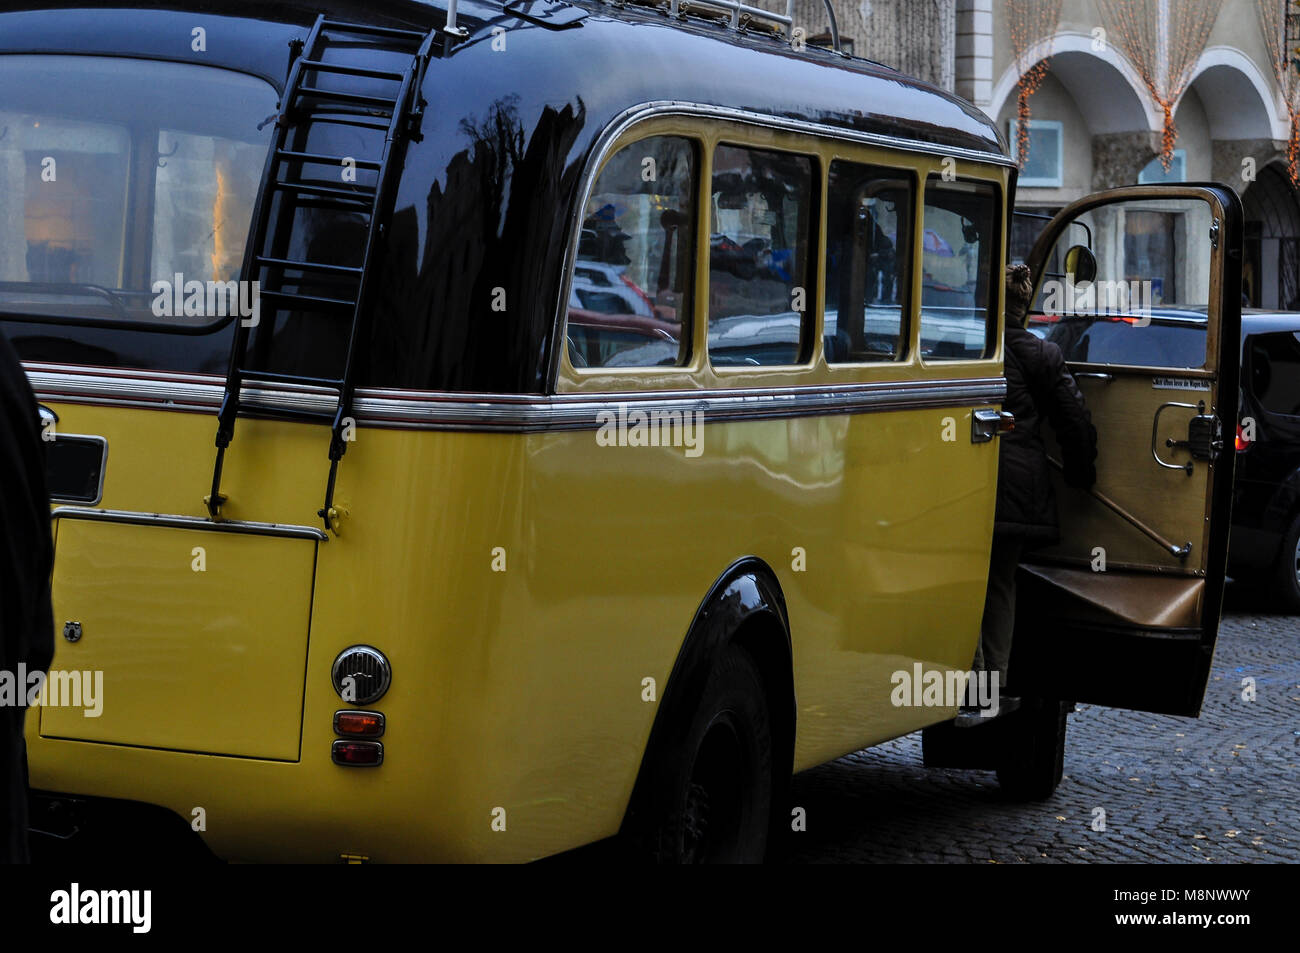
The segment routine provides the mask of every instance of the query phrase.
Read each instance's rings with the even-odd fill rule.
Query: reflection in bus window
[[[262,80],[214,68],[144,60],[44,55],[0,57],[0,226],[0,313],[141,322],[177,330],[212,325],[211,314],[156,314],[155,282],[225,282],[238,278],[261,170],[272,128],[264,119],[275,112],[276,92]]]
[[[1030,330],[1058,345],[1067,361],[1072,362],[1162,368],[1202,368],[1205,362],[1207,325],[1203,315],[1172,313],[1149,318],[1149,323],[1139,324],[1139,319],[1114,315],[1031,315],[1028,324]]]
[[[1143,199],[1105,205],[1085,212],[1057,240],[1046,265],[1035,308],[1029,322],[1030,329],[1060,345],[1067,360],[1103,364],[1173,368],[1202,368],[1206,358],[1206,307],[1209,300],[1213,250],[1208,239],[1213,212],[1205,202],[1194,198]],[[1076,281],[1063,270],[1067,250],[1075,244],[1088,244],[1097,260],[1095,281]]]
[[[994,186],[985,183],[961,182],[945,183],[933,176],[927,185],[924,215],[922,297],[920,337],[921,353],[927,360],[977,359],[991,354],[992,307],[997,298],[990,286],[994,257],[998,248],[998,195]]]
[[[912,185],[892,171],[839,160],[831,164],[829,174],[824,340],[826,361],[831,364],[897,360],[903,355],[904,317],[910,282]]]
[[[239,276],[252,204],[259,183],[259,166],[265,152],[264,144],[249,144],[207,135],[166,130],[158,134],[157,153],[166,157],[159,162],[154,185],[155,224],[153,229],[151,279],[171,279],[175,273],[202,276],[204,280],[228,281]]]
[[[690,330],[689,294],[695,257],[694,224],[695,145],[680,137],[653,137],[628,146],[616,153],[602,169],[586,206],[570,290],[567,327],[569,360],[575,367],[684,365],[689,358]]]
[[[715,152],[712,182],[709,307],[709,356],[713,366],[787,365],[799,362],[802,353],[804,317],[811,305],[807,275],[812,197],[812,159],[803,156],[720,145]]]
[[[1212,217],[1210,206],[1198,199],[1180,198],[1172,199],[1148,199],[1105,205],[1078,215],[1078,227],[1071,227],[1057,241],[1048,260],[1036,308],[1054,314],[1103,314],[1142,315],[1148,308],[1204,308],[1209,300],[1211,263],[1210,229]],[[1062,262],[1067,249],[1074,244],[1089,244],[1097,261],[1096,282],[1066,286]]]

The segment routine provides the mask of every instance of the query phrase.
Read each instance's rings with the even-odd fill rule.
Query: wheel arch
[[[741,646],[753,657],[761,671],[772,720],[773,754],[774,829],[792,776],[796,711],[793,677],[793,658],[788,615],[782,587],[770,566],[759,557],[749,556],[736,560],[716,579],[699,605],[685,635],[660,699],[635,783],[625,811],[620,833],[636,835],[639,820],[650,814],[656,780],[664,765],[679,750],[696,714],[715,657],[730,644]]]

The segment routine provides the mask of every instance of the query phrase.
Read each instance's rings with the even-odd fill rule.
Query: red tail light
[[[332,758],[333,762],[340,765],[355,766],[377,766],[383,763],[383,745],[377,742],[345,741],[339,740],[332,743]]]
[[[1243,452],[1249,449],[1251,445],[1251,441],[1246,439],[1245,432],[1243,425],[1239,422],[1237,426],[1235,441],[1235,448],[1237,452]]]

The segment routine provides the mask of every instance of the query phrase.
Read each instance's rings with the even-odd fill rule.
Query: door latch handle
[[[978,443],[989,442],[995,437],[1014,429],[1015,423],[1015,416],[1009,412],[989,408],[975,410],[972,414],[972,422],[971,439],[972,443]]]
[[[1222,429],[1217,417],[1205,414],[1205,404],[1203,400],[1195,405],[1178,402],[1167,402],[1157,408],[1153,421],[1151,441],[1151,453],[1158,465],[1164,468],[1184,471],[1190,477],[1194,472],[1194,464],[1191,460],[1184,464],[1170,463],[1160,457],[1158,450],[1158,434],[1160,418],[1164,411],[1171,408],[1181,408],[1194,410],[1198,413],[1190,420],[1188,428],[1188,440],[1165,439],[1165,448],[1187,449],[1194,459],[1213,462],[1223,448]]]

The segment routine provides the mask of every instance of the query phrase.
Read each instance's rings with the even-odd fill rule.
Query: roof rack
[[[666,8],[663,0],[600,0],[612,6],[621,7],[630,3],[664,10],[671,18],[682,19],[700,10],[729,13],[730,17],[726,28],[742,31],[752,22],[764,23],[778,28],[788,36],[793,37],[795,0],[786,0],[785,13],[779,13],[750,5],[739,0],[667,0]],[[841,49],[837,23],[831,0],[823,0],[828,19],[833,52],[846,56]]]

